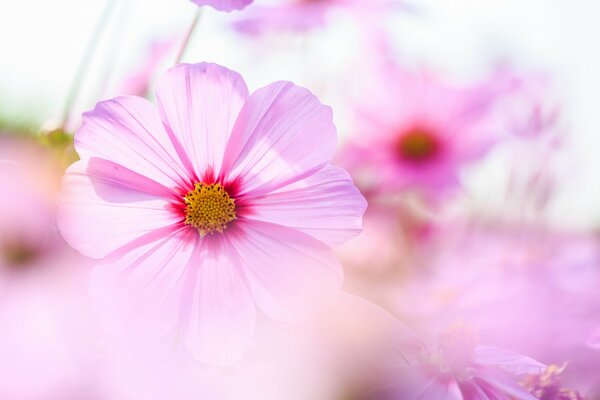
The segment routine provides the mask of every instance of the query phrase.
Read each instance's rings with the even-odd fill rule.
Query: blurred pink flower
[[[528,354],[546,363],[561,364],[568,361],[570,366],[566,373],[568,384],[583,392],[597,379],[588,367],[600,362],[600,355],[584,346],[600,315],[600,294],[597,289],[600,284],[600,248],[594,235],[550,232],[539,228],[516,226],[502,228],[469,230],[465,233],[459,226],[453,225],[440,232],[440,238],[445,244],[423,269],[421,274],[398,286],[390,295],[400,316],[422,335],[456,320],[462,320],[477,328],[482,340],[494,346],[511,348]],[[453,244],[447,239],[451,236],[457,241]]]
[[[87,256],[104,259],[91,280],[95,296],[131,321],[138,319],[144,330],[158,336],[169,335],[200,361],[227,365],[240,357],[245,343],[254,330],[255,305],[276,321],[288,321],[341,285],[342,270],[330,248],[358,234],[366,203],[344,170],[328,165],[337,142],[331,111],[307,90],[286,82],[276,82],[250,94],[240,74],[214,64],[183,65],[172,68],[157,85],[158,111],[146,100],[135,97],[122,97],[98,103],[95,109],[84,114],[83,125],[76,133],[75,146],[82,160],[70,166],[64,178],[58,223],[67,242]]]
[[[388,384],[374,391],[372,398],[380,400],[394,399],[417,400],[443,399],[454,400],[508,399],[531,400],[535,399],[524,387],[520,386],[518,377],[526,374],[539,373],[545,369],[545,365],[525,356],[496,348],[476,345],[476,339],[471,331],[462,327],[453,327],[440,336],[438,350],[418,364],[394,368]]]
[[[375,67],[373,74],[377,79],[360,93],[360,98],[356,102],[357,123],[354,136],[341,156],[340,160],[358,180],[359,186],[368,193],[394,193],[401,189],[415,189],[427,195],[443,194],[459,185],[459,174],[464,167],[483,157],[499,139],[501,130],[495,118],[494,106],[505,89],[492,79],[481,83],[463,86],[453,86],[428,75],[416,75],[391,62]]]
[[[328,12],[335,8],[344,8],[356,14],[364,22],[394,8],[404,8],[403,2],[396,0],[284,0],[282,5],[255,7],[234,23],[236,29],[247,34],[258,34],[268,31],[279,31],[283,30],[296,31],[304,31],[325,24]]]
[[[208,5],[218,10],[223,11],[229,12],[235,10],[240,10],[244,8],[248,5],[254,1],[252,0],[191,0],[196,4],[200,6],[204,6]]]

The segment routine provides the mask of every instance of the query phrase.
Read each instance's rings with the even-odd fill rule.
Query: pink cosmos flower
[[[157,87],[158,110],[149,102],[139,97],[121,97],[98,103],[95,109],[84,114],[82,127],[75,134],[75,147],[81,159],[69,168],[63,180],[62,200],[59,209],[59,225],[66,240],[85,255],[103,260],[91,280],[94,294],[130,321],[140,322],[143,330],[162,337],[166,335],[180,343],[199,361],[226,365],[240,357],[244,344],[254,329],[256,305],[272,319],[287,322],[341,284],[342,270],[330,248],[358,234],[366,203],[345,171],[329,165],[337,138],[331,111],[307,90],[286,82],[275,82],[249,95],[241,75],[220,66],[202,63],[178,65],[167,72]]]
[[[498,139],[501,133],[494,114],[494,105],[504,89],[492,81],[463,86],[450,85],[429,75],[416,75],[392,63],[376,66],[375,76],[380,77],[374,84],[362,91],[356,105],[358,118],[355,135],[340,161],[350,169],[354,176],[363,177],[362,189],[379,193],[393,193],[400,189],[415,189],[429,195],[445,193],[459,184],[459,174],[463,167],[483,157]]]
[[[212,7],[220,11],[224,11],[229,12],[235,10],[240,10],[244,8],[254,0],[191,0],[199,6],[203,6],[207,5]]]
[[[464,328],[454,327],[440,336],[438,351],[434,352],[418,364],[396,368],[389,380],[388,384],[374,391],[371,398],[381,400],[405,399],[410,400],[474,400],[491,399],[532,400],[536,399],[525,388],[519,385],[519,377],[528,374],[536,374],[545,370],[545,365],[534,360],[516,353],[491,347],[476,346],[474,335]]]

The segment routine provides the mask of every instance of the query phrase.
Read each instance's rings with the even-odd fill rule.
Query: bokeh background
[[[25,0],[0,3],[0,324],[11,328],[0,330],[0,399],[80,399],[83,392],[99,399],[197,398],[236,399],[242,394],[250,399],[368,400],[357,395],[379,372],[379,362],[390,355],[390,341],[408,348],[417,342],[431,348],[441,362],[444,344],[437,344],[440,333],[459,320],[475,326],[482,343],[525,354],[552,366],[547,387],[566,385],[593,400],[600,398],[600,213],[600,54],[598,50],[600,3],[592,0],[563,1],[521,0],[402,0],[394,10],[377,15],[354,13],[342,6],[329,9],[323,24],[301,30],[273,28],[252,35],[237,29],[262,6],[278,6],[286,0],[258,0],[241,12],[224,13],[183,0]],[[332,108],[339,136],[339,153],[333,161],[347,168],[369,201],[364,234],[335,250],[345,268],[345,298],[324,311],[311,333],[261,322],[247,355],[238,366],[223,370],[206,367],[162,349],[148,352],[134,341],[110,336],[90,303],[87,288],[92,263],[65,244],[55,224],[54,206],[64,168],[76,157],[70,142],[83,113],[100,101],[124,94],[144,95],[153,100],[154,83],[176,60],[193,20],[199,21],[180,59],[184,62],[212,61],[242,73],[251,91],[281,79],[307,87]],[[351,149],[357,137],[369,138],[378,134],[359,124],[357,104],[377,102],[363,93],[392,79],[379,68],[382,59],[418,77],[433,77],[459,88],[483,88],[484,97],[502,98],[499,119],[533,123],[531,137],[511,132],[482,155],[459,166],[459,182],[447,193],[430,184],[425,194],[402,189],[379,195],[356,167],[361,157]],[[411,104],[411,90],[389,84],[397,98]],[[459,331],[456,347],[471,345],[467,328]],[[514,93],[506,89],[513,78],[523,85]],[[547,400],[581,399],[576,397],[537,397]],[[549,124],[535,125],[539,116]]]

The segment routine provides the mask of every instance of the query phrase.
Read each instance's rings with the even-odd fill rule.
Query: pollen
[[[198,230],[202,238],[208,234],[212,235],[216,232],[221,233],[226,229],[228,224],[236,218],[236,211],[235,200],[231,198],[223,186],[219,183],[206,185],[201,183],[196,183],[194,189],[187,194],[184,199],[186,205],[185,214],[185,224],[190,225]]]

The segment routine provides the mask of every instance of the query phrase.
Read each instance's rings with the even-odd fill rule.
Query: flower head
[[[336,134],[330,109],[322,105],[312,93],[287,82],[277,82],[249,94],[241,75],[214,64],[183,65],[172,68],[160,81],[157,89],[158,109],[142,98],[122,97],[98,103],[95,109],[84,114],[83,123],[75,137],[75,148],[82,159],[71,166],[64,177],[58,224],[67,242],[87,256],[103,259],[92,280],[93,293],[109,305],[113,305],[126,320],[140,322],[144,331],[173,338],[199,360],[224,365],[237,359],[254,328],[255,306],[277,321],[291,320],[304,310],[308,299],[316,303],[341,284],[342,271],[330,248],[358,234],[366,203],[345,171],[328,165],[335,146]]]
[[[390,382],[374,392],[373,399],[395,399],[400,398],[409,400],[444,399],[460,400],[505,399],[534,400],[535,398],[524,388],[519,385],[517,377],[532,373],[538,373],[544,370],[544,365],[530,358],[511,352],[490,347],[476,345],[474,332],[461,325],[455,325],[441,335],[438,350],[417,364],[396,370],[395,375],[388,378]]]
[[[458,185],[460,173],[463,167],[484,156],[498,139],[499,135],[494,105],[502,92],[501,85],[488,82],[466,86],[451,85],[431,76],[418,76],[392,63],[385,63],[376,67],[376,76],[380,77],[375,84],[361,92],[361,99],[356,102],[357,123],[356,134],[342,160],[357,176],[365,176],[366,189],[378,192],[392,193],[400,189],[416,189],[427,194],[445,193]]]

